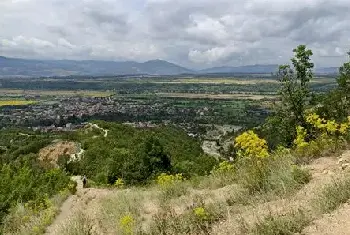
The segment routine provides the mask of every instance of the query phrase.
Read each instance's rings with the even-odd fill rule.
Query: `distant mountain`
[[[168,75],[191,74],[264,74],[268,74],[277,72],[278,66],[277,64],[260,65],[251,65],[235,67],[225,66],[227,67],[215,67],[197,71],[193,70],[162,60],[152,60],[142,63],[131,61],[115,62],[117,61],[103,61],[85,60],[81,61],[67,60],[32,60],[12,58],[7,58],[0,55],[0,76],[26,76],[30,77],[47,76],[58,76],[81,75],[93,76],[104,75]],[[332,67],[327,68],[317,68],[315,73],[322,74],[334,74],[338,72],[338,68]]]
[[[337,67],[319,67],[321,68],[316,68],[316,73],[319,74],[337,74],[339,72],[339,68]]]
[[[166,61],[160,60],[153,60],[142,63],[131,61],[120,62],[110,61],[96,61],[88,60],[84,61],[62,60],[31,60],[0,57],[0,75],[5,76],[57,76],[80,75],[114,75],[137,74],[162,75],[173,75],[185,73],[194,73],[194,71],[188,69]]]
[[[271,64],[273,65],[251,65],[235,67],[223,66],[225,67],[215,67],[198,71],[201,73],[205,73],[203,74],[210,73],[217,74],[224,73],[226,74],[229,73],[256,74],[265,74],[276,73],[278,70],[279,65],[275,64]],[[339,67],[320,67],[315,69],[315,73],[318,74],[337,74],[338,72]]]
[[[278,67],[278,65],[274,64],[270,65],[251,65],[235,67],[215,67],[199,71],[202,73],[251,73],[264,74],[268,74],[272,72],[274,73],[277,71]]]

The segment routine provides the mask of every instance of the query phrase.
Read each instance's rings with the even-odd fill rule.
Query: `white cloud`
[[[106,59],[129,60],[144,60],[162,58],[184,65],[196,67],[261,63],[285,63],[292,55],[292,48],[304,42],[315,51],[314,60],[325,65],[336,65],[343,61],[344,53],[350,46],[350,0],[215,0],[73,0],[0,0],[0,7],[0,53],[6,56],[34,58]]]

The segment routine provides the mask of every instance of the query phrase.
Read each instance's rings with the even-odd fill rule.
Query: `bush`
[[[165,173],[162,173],[162,174],[158,176],[156,181],[158,186],[161,188],[162,192],[162,200],[167,200],[174,197],[178,197],[187,193],[187,186],[182,175],[183,174],[169,175]]]
[[[237,182],[247,188],[250,193],[263,192],[267,192],[269,191],[278,194],[284,194],[299,188],[302,184],[308,183],[311,177],[310,173],[306,170],[304,170],[294,164],[295,160],[293,156],[287,154],[287,156],[284,151],[280,153],[276,152],[268,158],[257,161],[250,159],[242,159],[236,163],[237,167],[236,173],[237,177]]]
[[[335,181],[331,184],[326,186],[318,197],[314,202],[314,204],[318,210],[322,212],[323,213],[328,213],[333,211],[338,208],[341,204],[346,203],[350,198],[350,178],[348,174],[345,179]]]
[[[284,235],[290,234],[290,235],[302,232],[303,228],[304,228],[311,222],[312,218],[300,209],[293,212],[287,213],[289,214],[279,216],[270,214],[270,215],[264,218],[264,220],[256,224],[256,226],[252,229],[251,233],[258,235],[267,235],[286,234]]]
[[[224,217],[224,211],[222,205],[218,204],[212,204],[206,205],[202,202],[198,203],[200,204],[195,204],[190,208],[184,214],[178,215],[171,209],[170,210],[162,211],[155,216],[154,217],[154,222],[151,226],[151,230],[150,234],[167,234],[171,235],[184,234],[211,234],[212,225]]]

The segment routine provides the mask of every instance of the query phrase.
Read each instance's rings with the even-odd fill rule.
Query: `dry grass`
[[[82,212],[79,212],[73,219],[69,220],[69,222],[64,226],[60,232],[65,235],[88,235],[93,234],[93,222],[90,217]]]
[[[261,221],[256,224],[255,227],[246,229],[250,234],[263,235],[274,235],[279,234],[284,235],[300,233],[303,229],[305,227],[311,222],[311,217],[307,213],[300,209],[299,210],[293,211],[283,215],[275,215],[271,214],[266,217]]]
[[[335,210],[341,205],[347,202],[350,198],[350,175],[348,175],[342,179],[334,181],[333,183],[328,185],[324,187],[320,194],[314,201],[315,208],[321,212],[322,213],[327,213],[331,212]]]
[[[4,220],[3,229],[0,233],[0,235],[2,231],[4,235],[35,235],[44,234],[45,230],[53,221],[55,217],[59,211],[59,209],[62,204],[70,194],[69,191],[65,191],[53,197],[50,201],[50,205],[46,208],[42,210],[37,211],[27,207],[23,204],[19,204],[8,214]]]

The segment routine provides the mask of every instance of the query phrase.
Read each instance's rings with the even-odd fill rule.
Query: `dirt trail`
[[[344,204],[337,210],[329,214],[325,214],[320,218],[312,222],[310,226],[309,226],[304,229],[302,234],[315,235],[321,234],[326,235],[346,235],[350,234],[350,222],[349,218],[350,212],[350,206],[349,202]],[[341,161],[350,162],[350,151],[346,151],[341,157]],[[338,172],[342,172],[342,170],[338,168]]]
[[[56,217],[54,221],[46,230],[45,235],[61,235],[61,231],[64,226],[68,224],[71,219],[75,218],[78,213],[82,211],[88,212],[92,214],[96,213],[97,210],[95,200],[107,195],[112,191],[105,189],[83,188],[83,184],[80,176],[75,176],[71,179],[77,182],[77,192],[75,195],[71,195],[63,204],[60,209],[60,213]],[[100,234],[97,232],[98,228],[92,228],[97,231],[93,234]]]

